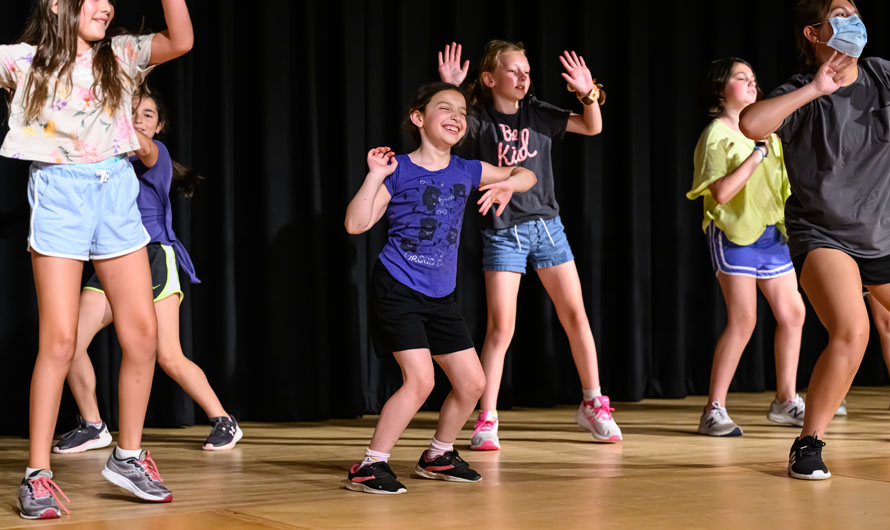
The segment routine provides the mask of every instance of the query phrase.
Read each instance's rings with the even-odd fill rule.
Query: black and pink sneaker
[[[422,454],[418,463],[415,469],[415,473],[422,477],[431,479],[461,482],[477,482],[482,479],[481,475],[469,467],[469,464],[460,457],[456,449],[446,452],[437,458],[430,461],[426,459],[427,451]]]
[[[407,490],[403,484],[397,480],[396,474],[392,471],[387,462],[375,462],[375,463],[362,466],[361,463],[354,464],[349,470],[346,485],[347,489],[354,491],[376,494],[399,494],[406,493]]]

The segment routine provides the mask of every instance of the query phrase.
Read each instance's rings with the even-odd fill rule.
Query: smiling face
[[[756,79],[752,70],[749,66],[743,63],[735,62],[733,66],[730,76],[726,83],[723,96],[725,108],[731,108],[740,110],[753,103],[757,100],[757,88]]]
[[[135,129],[150,138],[152,138],[163,129],[164,123],[159,120],[158,110],[155,101],[150,97],[146,96],[139,98],[134,98],[133,103],[133,125]]]
[[[92,43],[104,39],[108,27],[114,16],[114,0],[83,0],[78,18],[78,50],[83,51]],[[51,9],[54,14],[59,15],[59,0],[53,0]],[[71,2],[70,0],[65,3],[71,7],[75,7],[77,2]]]
[[[520,51],[512,50],[500,54],[498,58],[498,66],[491,72],[483,72],[482,77],[484,83],[491,89],[494,96],[504,98],[511,101],[520,101],[527,95],[530,85],[530,67],[526,55]]]
[[[466,132],[466,116],[467,112],[466,101],[462,93],[455,89],[453,90],[443,90],[434,94],[423,110],[416,110],[412,112],[410,117],[413,124],[419,129],[422,141],[449,146],[454,146],[462,139]]]

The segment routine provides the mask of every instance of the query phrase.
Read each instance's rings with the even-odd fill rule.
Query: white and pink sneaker
[[[471,440],[470,448],[473,450],[482,451],[499,450],[500,446],[498,436],[498,417],[496,413],[488,410],[484,410],[479,412]]]
[[[582,401],[581,405],[576,413],[576,420],[578,425],[590,431],[594,438],[599,441],[612,442],[623,440],[620,429],[610,413],[615,410],[610,407],[610,400],[608,396],[599,396],[590,401]]]

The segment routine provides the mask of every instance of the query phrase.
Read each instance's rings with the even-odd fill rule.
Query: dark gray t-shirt
[[[475,158],[497,166],[520,166],[535,172],[538,182],[527,192],[515,193],[500,217],[495,217],[493,208],[483,222],[484,227],[501,229],[537,219],[550,219],[558,216],[559,208],[555,197],[551,153],[552,139],[564,136],[570,112],[530,97],[521,102],[518,112],[511,114],[500,113],[488,105],[477,108],[470,118],[468,142]]]
[[[866,58],[858,61],[859,75],[854,83],[813,101],[788,116],[777,132],[783,143],[785,160],[792,192],[784,207],[791,254],[795,256],[819,248],[833,248],[841,250],[855,257],[876,258],[890,255],[890,62],[877,58]],[[769,99],[796,90],[812,80],[813,74],[795,76],[769,94]]]

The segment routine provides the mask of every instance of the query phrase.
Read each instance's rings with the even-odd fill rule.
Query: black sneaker
[[[349,470],[346,484],[346,488],[350,490],[355,491],[377,494],[399,494],[406,493],[407,490],[403,484],[397,480],[396,474],[392,471],[387,462],[378,462],[363,466],[359,463],[353,465]]]
[[[232,416],[227,416],[210,418],[212,430],[204,444],[203,449],[213,451],[232,449],[242,437],[243,433],[238,424],[237,420]]]
[[[432,479],[462,482],[477,482],[482,479],[481,475],[469,467],[468,463],[463,460],[459,455],[457,450],[451,450],[431,461],[426,460],[427,450],[422,454],[418,463],[415,469],[415,473],[422,477]]]
[[[107,446],[112,442],[112,438],[104,422],[98,427],[90,426],[82,417],[77,415],[78,425],[72,430],[62,435],[59,441],[53,448],[53,452],[58,453],[74,453],[83,452],[92,449],[103,448]]]
[[[788,474],[793,478],[805,480],[821,480],[830,478],[831,475],[824,463],[821,456],[822,448],[827,444],[813,436],[808,436],[795,440],[791,447],[788,468]]]

